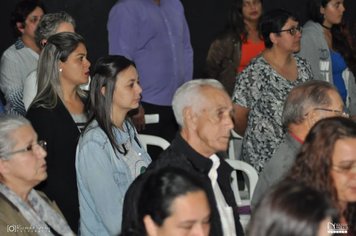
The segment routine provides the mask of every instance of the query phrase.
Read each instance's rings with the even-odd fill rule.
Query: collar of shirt
[[[220,161],[217,155],[215,154],[214,154],[208,158],[211,160],[212,160],[213,164],[208,174],[209,177],[211,181],[213,186],[217,183],[218,174],[217,170],[220,165]]]
[[[194,150],[182,137],[179,133],[178,133],[176,138],[173,140],[172,145],[173,146],[179,147],[179,153],[184,153],[187,158],[191,163],[195,169],[204,174],[208,175],[209,172],[213,164],[212,160],[208,158],[203,156]]]

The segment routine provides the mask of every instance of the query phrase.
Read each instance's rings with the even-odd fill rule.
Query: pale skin
[[[27,17],[25,20],[25,24],[18,22],[16,24],[17,29],[22,33],[21,38],[25,45],[29,48],[38,53],[40,52],[40,50],[36,44],[35,41],[34,33],[39,22],[39,21],[44,14],[43,10],[39,7],[36,7]]]
[[[129,66],[128,68],[118,73],[113,96],[111,118],[115,126],[123,130],[123,123],[127,115],[130,110],[138,108],[141,97],[142,89],[139,84],[139,80],[137,71],[134,66]],[[102,90],[103,93],[105,93],[105,86]]]
[[[338,197],[339,205],[340,212],[345,212],[348,203],[356,202],[356,170],[355,166],[356,160],[356,138],[344,138],[338,140],[335,144],[334,148],[334,152],[332,157],[332,161],[333,167],[331,172],[331,176],[334,182]],[[340,220],[346,223],[345,216]],[[350,169],[348,171],[344,171],[344,168]]]
[[[183,122],[184,124],[181,130],[182,138],[187,141],[192,148],[203,156],[207,157],[207,158],[219,151],[227,151],[231,130],[233,127],[233,122],[231,117],[232,113],[232,103],[230,98],[227,93],[223,90],[207,86],[202,89],[202,97],[201,101],[205,101],[201,104],[184,108],[183,113]]]
[[[146,215],[143,220],[147,232],[149,236],[205,236],[209,235],[210,227],[210,209],[206,195],[203,191],[197,191],[195,192],[190,192],[184,195],[176,197],[172,202],[170,208],[171,215],[166,218],[161,226],[157,225],[149,215]]]
[[[265,59],[271,66],[276,72],[286,79],[292,81],[296,80],[298,76],[298,71],[297,64],[292,54],[300,50],[300,44],[301,34],[298,30],[295,35],[291,35],[290,33],[285,31],[286,32],[280,32],[279,35],[276,33],[270,33],[269,37],[274,45],[270,48],[266,48],[262,54]],[[234,112],[235,110],[234,119],[235,125],[234,129],[239,135],[244,136],[245,131],[247,127],[248,115],[250,111],[250,108],[244,107],[234,103]],[[298,27],[299,23],[289,18],[281,30],[285,30]]]
[[[82,114],[84,111],[84,105],[78,94],[76,90],[79,85],[86,84],[89,78],[89,71],[90,63],[87,58],[87,52],[86,47],[81,42],[76,49],[69,55],[67,61],[63,62],[59,62],[60,74],[60,82],[62,90],[62,99],[66,107],[71,114]]]
[[[33,151],[19,152],[10,156],[8,160],[0,159],[0,181],[20,197],[23,201],[27,202],[28,196],[31,190],[39,183],[47,178],[46,164],[45,157],[47,154],[43,148],[37,144],[37,135],[31,125],[24,125],[11,132],[11,138],[16,144],[12,149],[12,151],[20,150],[32,144]]]

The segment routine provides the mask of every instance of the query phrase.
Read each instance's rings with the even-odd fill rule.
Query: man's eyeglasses
[[[344,111],[330,109],[324,108],[315,108],[312,110],[318,110],[322,111],[333,112],[340,116],[348,118],[349,116],[349,114]]]
[[[41,140],[35,143],[33,143],[29,145],[25,148],[14,151],[7,153],[3,154],[3,156],[9,156],[19,153],[25,152],[32,151],[34,150],[36,145],[40,146],[42,149],[46,150],[47,146],[47,142],[43,140]]]
[[[290,35],[295,36],[297,32],[303,33],[302,32],[302,27],[298,25],[297,27],[293,27],[289,29],[281,30],[274,33],[289,32]]]

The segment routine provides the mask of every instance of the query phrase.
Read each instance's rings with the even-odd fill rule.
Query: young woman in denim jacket
[[[107,56],[98,60],[90,87],[91,113],[88,124],[80,139],[77,147],[76,162],[77,179],[79,192],[80,214],[80,234],[85,235],[116,235],[120,233],[123,202],[124,196],[129,186],[138,175],[143,172],[151,161],[151,159],[137,138],[137,131],[127,117],[127,113],[133,109],[138,108],[142,90],[139,84],[137,71],[133,62],[122,56]]]

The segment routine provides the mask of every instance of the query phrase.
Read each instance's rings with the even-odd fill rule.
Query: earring
[[[60,67],[59,72],[62,72],[63,69],[61,68]]]

